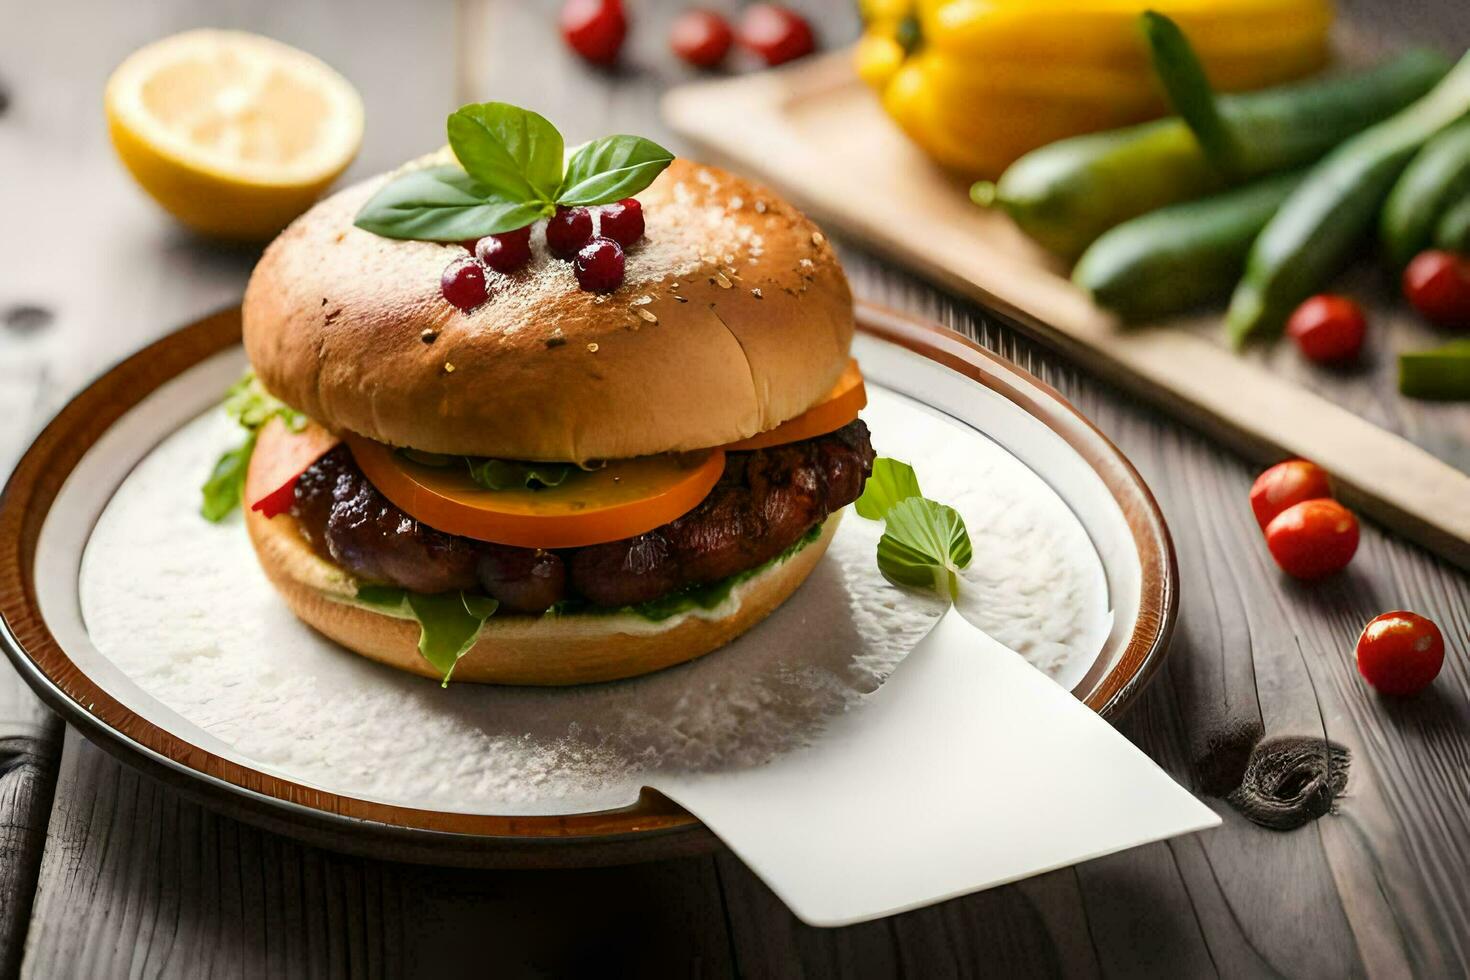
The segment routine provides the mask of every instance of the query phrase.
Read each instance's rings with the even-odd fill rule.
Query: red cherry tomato
[[[1312,499],[1295,504],[1278,514],[1266,527],[1265,534],[1268,549],[1282,570],[1296,578],[1308,580],[1320,578],[1338,571],[1347,565],[1356,551],[1359,540],[1359,525],[1353,513],[1332,499]]]
[[[1355,359],[1361,350],[1366,330],[1366,320],[1358,304],[1346,297],[1324,294],[1309,298],[1299,306],[1288,320],[1286,331],[1295,342],[1304,356],[1317,363],[1340,363]]]
[[[778,65],[812,53],[815,48],[815,38],[811,27],[804,18],[785,7],[776,4],[758,3],[747,9],[740,22],[739,33],[740,43],[770,65]]]
[[[692,9],[684,12],[674,21],[670,32],[669,41],[672,51],[682,60],[696,67],[708,68],[719,64],[725,57],[732,43],[734,33],[727,20],[719,14],[705,9]]]
[[[1444,639],[1438,627],[1429,619],[1409,611],[1395,611],[1378,616],[1368,623],[1357,642],[1356,651],[1359,672],[1371,686],[1383,694],[1400,696],[1417,693],[1433,681],[1441,669],[1444,658]]]
[[[610,65],[616,60],[628,29],[628,22],[621,0],[567,0],[560,13],[560,28],[566,43],[585,60],[596,65]]]
[[[1418,254],[1406,269],[1403,278],[1403,288],[1406,298],[1427,319],[1441,326],[1461,328],[1470,328],[1470,259],[1445,251],[1432,250]]]
[[[1259,525],[1265,529],[1276,516],[1289,507],[1307,500],[1332,497],[1327,473],[1320,467],[1306,460],[1296,459],[1277,464],[1260,474],[1250,490],[1250,503]]]

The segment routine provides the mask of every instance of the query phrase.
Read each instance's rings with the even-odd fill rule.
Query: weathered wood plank
[[[728,937],[713,862],[706,857],[576,872],[483,872],[418,867],[351,857],[309,847],[222,817],[128,768],[69,730],[26,961],[26,976],[260,976],[379,977],[463,975],[469,968],[507,976],[624,975],[731,975]]]
[[[5,661],[0,661],[0,977],[12,976],[18,971],[43,849],[61,743],[62,722],[45,709]],[[8,473],[35,424],[45,389],[45,371],[39,363],[23,360],[14,350],[25,338],[46,327],[45,316],[34,309],[12,307],[0,313],[0,357],[9,357],[0,367],[0,480]]]

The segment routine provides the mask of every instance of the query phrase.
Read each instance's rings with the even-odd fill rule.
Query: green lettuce
[[[397,618],[416,620],[420,628],[419,650],[429,664],[442,675],[442,686],[447,686],[457,662],[474,644],[487,619],[497,611],[498,603],[492,598],[460,592],[428,595],[391,587],[365,585],[358,588],[354,603]]]
[[[246,474],[256,443],[259,429],[274,417],[281,417],[292,432],[301,432],[308,420],[305,415],[289,407],[265,391],[252,372],[248,372],[227,390],[223,403],[224,410],[246,431],[242,443],[223,453],[216,462],[202,488],[201,515],[211,522],[221,521],[240,506],[243,496]]]

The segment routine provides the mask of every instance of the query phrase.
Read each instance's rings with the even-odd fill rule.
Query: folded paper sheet
[[[812,745],[754,769],[662,776],[652,785],[696,814],[775,891],[800,919],[814,926],[840,926],[911,909],[1153,841],[1216,826],[1221,820],[1104,720],[1021,658],[950,610],[875,694],[834,722]]]

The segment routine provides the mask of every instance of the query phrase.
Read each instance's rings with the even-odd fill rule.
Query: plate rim
[[[693,814],[648,788],[629,806],[580,814],[529,816],[457,813],[375,802],[320,790],[227,760],[175,736],[127,708],[78,669],[49,630],[38,609],[33,562],[42,525],[64,482],[84,455],[110,427],[161,384],[240,340],[240,307],[233,304],[175,330],[104,371],[56,414],[21,457],[0,494],[0,647],[36,694],[82,734],[120,759],[181,790],[187,797],[251,823],[334,849],[410,861],[501,867],[576,867],[706,853],[720,844]],[[926,357],[998,393],[1058,434],[1097,474],[1122,511],[1138,552],[1141,570],[1138,616],[1118,658],[1099,656],[1099,664],[1112,663],[1083,701],[1113,721],[1151,681],[1168,650],[1178,617],[1178,565],[1166,522],[1149,488],[1124,454],[1052,386],[952,330],[877,304],[859,301],[854,314],[860,331]]]

